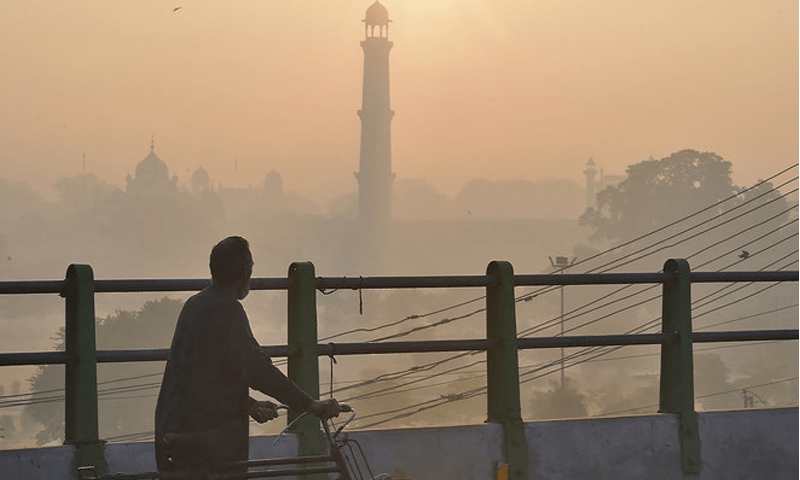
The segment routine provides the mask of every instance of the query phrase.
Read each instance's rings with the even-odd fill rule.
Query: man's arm
[[[246,315],[242,309],[242,317],[241,331],[242,351],[246,351],[245,366],[247,381],[249,386],[286,404],[295,412],[309,412],[324,418],[336,417],[341,410],[337,401],[333,399],[321,401],[315,400],[301,389],[273,364],[271,358],[260,346],[253,335]]]

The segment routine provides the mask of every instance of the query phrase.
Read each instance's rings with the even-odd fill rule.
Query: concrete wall
[[[530,479],[657,479],[682,479],[677,417],[667,414],[624,417],[531,422],[526,424],[526,435],[529,445]],[[350,434],[364,448],[369,463],[376,474],[385,472],[400,478],[419,480],[446,479],[492,479],[493,463],[501,459],[502,428],[495,424],[357,431]],[[768,478],[774,480],[798,478],[798,407],[699,413],[702,463],[701,474],[685,477],[700,480]],[[66,480],[70,478],[72,446],[35,449],[0,451],[0,478]],[[105,450],[110,472],[154,471],[152,443],[109,444]],[[290,457],[298,446],[296,440],[291,434],[273,446],[274,436],[252,437],[251,442],[251,458]]]
[[[798,479],[798,408],[776,408],[755,410],[700,412],[698,417],[702,465],[700,474],[683,477],[681,469],[677,417],[669,414],[594,419],[535,422],[526,424],[526,435],[529,447],[530,478],[554,480],[591,478],[596,479],[634,480],[647,479],[669,480],[688,478],[700,480],[765,479]]]

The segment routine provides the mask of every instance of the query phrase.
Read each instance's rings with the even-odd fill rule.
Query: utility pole
[[[744,408],[754,408],[754,404],[756,399],[762,404],[766,407],[769,404],[765,401],[753,391],[746,389],[742,390],[744,401]]]
[[[753,408],[754,404],[753,400],[754,400],[753,396],[752,395],[748,395],[748,393],[747,389],[743,389],[742,391],[744,403],[743,407],[746,408]]]
[[[578,258],[574,256],[571,260],[565,256],[556,256],[555,259],[552,257],[548,257],[553,268],[558,270],[559,273],[563,274],[565,269],[571,267]],[[560,285],[560,330],[561,328],[560,336],[564,337],[564,285]],[[565,384],[565,380],[564,347],[561,347],[561,358],[560,362],[561,378],[561,387],[564,388]]]

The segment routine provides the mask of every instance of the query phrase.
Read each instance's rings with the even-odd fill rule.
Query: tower
[[[596,200],[597,184],[595,178],[598,172],[595,168],[595,164],[592,158],[589,159],[586,165],[586,170],[583,172],[586,176],[586,208],[595,208],[596,204]]]
[[[361,122],[361,134],[359,170],[356,174],[359,188],[359,218],[361,238],[367,251],[375,254],[379,252],[387,234],[391,215],[392,183],[395,176],[391,167],[391,121],[394,114],[390,107],[389,53],[393,44],[388,38],[389,17],[387,9],[377,1],[367,9],[365,17],[365,39],[360,43],[364,53],[364,65],[362,107],[358,112]]]

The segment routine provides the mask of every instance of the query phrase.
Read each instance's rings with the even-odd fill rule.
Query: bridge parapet
[[[542,465],[539,450],[531,447],[530,424],[521,424],[517,353],[521,349],[611,345],[660,344],[662,348],[661,392],[659,408],[666,415],[653,417],[677,419],[679,426],[673,446],[678,449],[680,472],[695,475],[707,464],[703,422],[694,411],[692,344],[699,341],[797,340],[798,330],[694,333],[691,329],[691,282],[755,282],[798,281],[798,271],[760,272],[690,272],[686,260],[668,260],[662,273],[600,274],[516,275],[508,262],[492,262],[484,276],[335,278],[315,277],[312,263],[293,264],[289,271],[303,274],[276,279],[252,279],[251,290],[289,290],[289,309],[290,338],[286,347],[278,347],[273,356],[289,356],[289,374],[299,385],[319,385],[318,363],[306,354],[316,349],[315,355],[482,350],[487,352],[487,413],[492,429],[501,431],[500,455],[490,461],[509,464],[511,479],[535,478]],[[67,446],[54,450],[57,459],[70,451],[74,462],[92,461],[103,474],[103,461],[116,446],[104,445],[97,432],[96,362],[120,362],[166,360],[167,350],[96,351],[94,343],[94,294],[110,292],[175,291],[199,290],[209,283],[204,280],[137,280],[95,281],[90,266],[72,265],[64,282],[0,282],[0,294],[60,293],[67,298],[67,352],[0,353],[0,365],[67,364]],[[483,339],[463,340],[317,345],[316,328],[302,328],[316,322],[315,290],[343,288],[364,289],[439,288],[486,287],[487,336]],[[590,337],[517,338],[514,312],[518,301],[514,294],[514,287],[541,285],[592,285],[621,284],[663,284],[663,323],[661,334],[636,334]],[[307,454],[320,447],[318,442],[307,443],[317,435],[310,421],[308,426],[298,426],[299,450]],[[29,451],[12,451],[20,463],[39,455]],[[793,409],[795,421],[791,423],[796,454],[797,409]],[[46,455],[41,468],[50,465],[50,455]],[[3,452],[3,463],[13,454]]]
[[[581,478],[613,478],[619,480],[684,480],[679,441],[680,422],[677,414],[653,414],[633,416],[528,422],[523,425],[528,445],[528,479],[563,480]],[[498,423],[439,427],[427,427],[353,431],[348,433],[363,445],[373,470],[394,475],[396,479],[428,480],[434,478],[481,480],[496,478],[493,473],[496,463],[502,460],[503,429]],[[798,407],[702,412],[697,413],[702,452],[702,465],[699,473],[689,476],[697,480],[741,478],[798,479]],[[36,449],[0,451],[0,470],[4,477],[26,480],[69,480],[74,446],[65,446]],[[110,474],[155,471],[154,448],[151,442],[106,445],[105,458]],[[251,436],[251,458],[287,457],[299,454],[296,435],[288,434],[275,446],[273,436]]]

